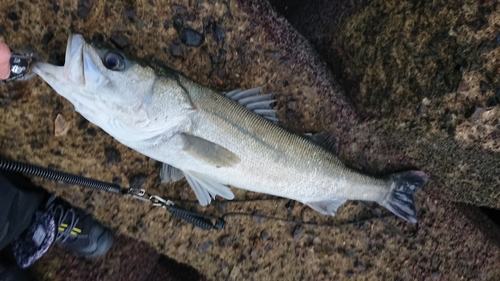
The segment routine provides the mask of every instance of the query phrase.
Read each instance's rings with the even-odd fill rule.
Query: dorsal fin
[[[325,149],[333,153],[337,153],[338,148],[338,144],[332,133],[328,132],[319,132],[321,133],[311,134],[305,134],[304,136],[308,139],[324,148]]]
[[[279,119],[276,118],[276,110],[272,109],[271,104],[278,100],[272,98],[274,94],[270,94],[260,95],[260,91],[264,86],[260,86],[255,88],[254,88],[243,91],[240,89],[236,89],[232,91],[228,92],[222,94],[257,114],[275,123],[279,122]]]

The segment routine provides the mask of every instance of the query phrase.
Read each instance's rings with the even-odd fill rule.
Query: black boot
[[[111,230],[92,218],[92,216],[87,214],[81,209],[73,207],[66,202],[57,198],[53,195],[48,200],[46,206],[47,213],[53,214],[57,229],[55,242],[61,245],[71,251],[89,258],[95,258],[103,255],[109,250],[112,245],[114,240],[114,236]]]

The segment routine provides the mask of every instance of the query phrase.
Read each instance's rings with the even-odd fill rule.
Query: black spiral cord
[[[95,189],[118,194],[126,194],[129,189],[123,189],[118,185],[91,179],[81,176],[54,170],[36,165],[10,160],[11,159],[0,158],[0,169],[7,171],[21,173],[27,175],[46,178],[52,180],[61,181],[72,184],[94,188]]]
[[[224,228],[225,222],[224,218],[234,216],[246,216],[281,221],[298,225],[305,225],[321,227],[337,228],[352,225],[360,224],[376,220],[380,220],[387,225],[399,236],[405,239],[415,236],[418,231],[418,223],[410,235],[405,235],[391,224],[384,219],[395,216],[393,215],[382,217],[372,208],[365,203],[360,202],[374,213],[376,217],[334,225],[322,224],[314,222],[304,222],[268,216],[247,213],[233,212],[227,213],[220,217],[211,216],[206,214],[188,211],[173,205],[163,203],[160,205],[172,214],[172,215],[200,228],[207,230],[215,229],[220,230]],[[16,161],[0,157],[0,170],[21,173],[27,175],[49,179],[92,188],[108,192],[122,195],[129,194],[131,189],[122,188],[118,185],[92,179],[81,176],[54,170],[36,165]],[[271,199],[241,200],[226,201],[232,203],[254,201],[280,200],[286,200],[283,198],[275,198]],[[184,201],[184,203],[196,203],[193,201]]]

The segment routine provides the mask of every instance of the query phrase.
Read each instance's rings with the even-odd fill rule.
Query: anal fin
[[[192,171],[183,171],[184,174],[189,184],[193,190],[199,202],[203,206],[207,206],[211,201],[213,197],[214,200],[217,195],[230,200],[234,198],[234,195],[230,189],[226,186],[214,180],[208,176]]]
[[[313,209],[318,212],[324,215],[327,215],[334,216],[337,211],[338,208],[348,200],[345,199],[333,199],[329,200],[320,201],[312,202],[307,202],[306,204]]]

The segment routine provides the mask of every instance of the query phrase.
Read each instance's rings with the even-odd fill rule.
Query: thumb
[[[4,80],[8,78],[10,74],[10,62],[9,62],[11,55],[11,53],[9,48],[4,42],[0,42],[0,80]]]

